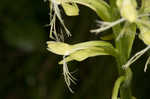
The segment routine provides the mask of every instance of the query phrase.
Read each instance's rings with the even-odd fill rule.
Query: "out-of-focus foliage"
[[[76,94],[71,94],[68,90],[64,82],[62,74],[62,65],[58,65],[57,62],[61,60],[61,58],[53,54],[49,53],[46,49],[46,42],[48,38],[49,27],[46,26],[49,22],[49,18],[48,13],[49,13],[48,4],[43,2],[42,0],[2,0],[0,3],[0,99],[110,99],[113,86],[116,76],[117,72],[115,66],[116,64],[114,60],[111,56],[99,56],[95,58],[88,59],[81,63],[75,62],[69,62],[69,68],[73,71],[77,71],[73,74],[78,80],[77,86],[72,86]],[[89,28],[93,27],[93,23],[95,23],[96,14],[89,9],[85,7],[79,6],[81,8],[79,17],[69,17],[63,16],[66,24],[70,30],[73,36],[71,38],[67,38],[72,44],[93,39],[97,40],[99,37],[98,35],[90,34],[89,32]],[[143,63],[139,61],[133,65],[138,65],[134,71],[133,86],[135,86],[133,93],[135,95],[140,99],[150,99],[149,93],[150,73],[149,69],[146,74],[143,71]],[[141,41],[136,44],[136,48],[133,47],[134,51],[136,52],[138,48],[143,48]],[[141,60],[145,61],[147,60],[143,60],[141,57]]]
[[[10,2],[12,1],[4,0],[6,1],[2,1],[0,9],[1,13],[1,23],[3,27],[2,28],[2,32],[3,32],[2,36],[5,41],[11,46],[13,46],[22,49],[26,51],[30,51],[41,48],[39,46],[45,38],[44,39],[45,34],[43,28],[45,26],[40,25],[38,21],[37,22],[38,17],[43,17],[40,15],[40,11],[36,10],[36,8],[32,8],[37,6],[35,5],[33,5],[34,0],[33,2],[28,0],[28,1],[23,0],[21,1],[18,0],[14,1]],[[36,1],[34,4],[37,4]]]

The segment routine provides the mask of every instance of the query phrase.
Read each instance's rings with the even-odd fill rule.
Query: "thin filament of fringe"
[[[91,30],[91,32],[99,33],[111,28],[120,23],[126,20],[123,18],[116,21],[112,22],[99,22],[103,25],[101,27],[97,29]]]
[[[138,59],[146,52],[150,49],[150,46],[147,46],[147,47],[139,52],[136,53],[124,66],[123,64],[123,68],[126,69],[127,68]]]
[[[56,16],[57,16],[54,10],[55,10],[55,6],[56,6],[54,2],[54,0],[49,0],[50,4],[50,38],[51,38],[57,41],[61,41],[60,40],[57,34],[56,27]],[[51,12],[54,11],[54,14]]]
[[[64,54],[63,59],[63,73],[66,84],[72,94],[73,93],[75,92],[71,89],[70,84],[71,86],[71,82],[75,84],[76,84],[75,80],[77,79],[73,77],[69,71],[67,64],[65,60],[65,56],[66,57]]]
[[[144,72],[146,72],[147,68],[150,63],[150,55],[147,60],[145,65]]]
[[[91,30],[91,32],[99,33],[111,28],[115,26],[120,23],[124,22],[126,19],[123,18],[119,19],[113,22],[107,22],[103,21],[105,22],[101,21],[97,22],[101,25],[100,28]],[[150,16],[150,14],[142,14],[137,17],[140,18],[146,16]],[[137,20],[138,22],[138,19]]]
[[[68,36],[71,36],[71,33],[70,32],[65,25],[62,18],[61,19],[61,15],[58,5],[56,5],[55,10],[57,12],[55,12],[57,16],[63,27],[65,31]]]
[[[53,20],[55,17],[55,21],[56,21],[56,15],[58,19],[62,25],[65,32],[68,36],[71,36],[71,33],[70,32],[66,27],[64,23],[62,17],[61,19],[61,15],[60,10],[58,6],[59,6],[59,2],[58,4],[55,0],[51,0],[49,1],[53,4],[51,4],[51,8],[49,9],[51,9],[55,12],[54,13],[52,16],[52,13],[49,13],[51,14],[49,15],[54,17],[52,19],[51,17],[49,18]],[[56,29],[55,26],[56,28],[55,23],[57,22],[52,21],[50,23],[51,27],[55,30],[49,32],[54,33],[55,37],[56,37],[58,38],[55,38],[57,41],[59,36],[61,36],[60,40],[61,39],[63,35],[62,34],[58,36]],[[53,37],[51,33],[52,40],[53,39],[54,39]],[[61,29],[61,31],[62,31],[62,30]],[[57,36],[56,36],[56,35],[57,35]]]
[[[126,26],[122,29],[121,33],[117,36],[116,40],[119,40],[122,36],[123,38],[123,36],[125,33],[125,29],[127,25],[126,23]],[[147,24],[150,24],[149,22],[138,19],[135,21],[137,21],[145,25],[150,26]],[[149,16],[149,14],[143,14],[138,17],[138,18],[146,16]]]
[[[50,37],[55,40],[57,41],[61,41],[61,40],[58,36],[57,32],[56,31],[56,21],[55,23],[56,18],[56,14],[54,14],[50,24],[51,25],[50,30]],[[54,35],[54,36],[53,37],[53,35]]]

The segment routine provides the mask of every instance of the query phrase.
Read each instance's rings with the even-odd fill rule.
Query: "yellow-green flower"
[[[117,5],[120,10],[120,12],[122,16],[123,17],[130,22],[135,22],[135,21],[137,18],[137,14],[136,7],[137,5],[135,0],[117,0]]]

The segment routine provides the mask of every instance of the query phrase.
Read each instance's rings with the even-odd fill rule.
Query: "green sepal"
[[[144,27],[145,26],[140,26],[139,30],[140,28],[140,32],[139,37],[142,41],[143,39],[143,41],[146,45],[150,45],[150,28]]]
[[[72,46],[66,43],[60,42],[51,41],[47,41],[48,47],[47,49],[51,52],[52,52],[59,55],[64,55],[68,52],[66,51],[71,51],[72,50]]]
[[[149,17],[143,17],[143,18],[139,20],[141,21],[136,23],[140,31],[140,34],[138,35],[141,40],[147,45],[150,45],[150,22],[148,21],[150,21]]]
[[[65,43],[61,42],[49,41],[46,43],[48,44],[48,48],[47,49],[53,53],[60,55],[64,55],[67,56],[65,60],[67,62],[74,60],[81,61],[87,59],[85,58],[101,55],[111,55],[116,57],[117,56],[117,52],[114,47],[113,47],[111,43],[103,41],[90,41],[76,44],[72,45]],[[62,63],[61,61],[60,63]]]
[[[65,62],[68,62],[74,60],[78,61],[82,61],[90,57],[92,57],[102,55],[111,55],[115,57],[117,56],[117,52],[110,43],[102,41],[91,41],[89,42],[87,42],[74,45],[74,47],[78,48],[80,45],[80,48],[83,44],[84,45],[84,49],[81,49],[76,51],[72,53],[68,56],[65,58]],[[59,62],[59,64],[63,64],[63,60]],[[103,45],[100,44],[104,43],[103,44]],[[87,44],[89,43],[89,45]]]
[[[74,60],[78,61],[82,61],[88,58],[88,57],[92,57],[100,55],[109,55],[109,53],[108,53],[102,48],[94,47],[90,47],[92,48],[89,48],[77,51],[71,54],[67,57],[65,58],[65,62],[68,62]],[[63,64],[63,60],[59,62],[59,64]]]
[[[90,8],[95,11],[100,18],[106,21],[112,21],[111,12],[110,6],[104,1],[102,0],[67,0],[64,2],[74,3],[72,2],[76,3],[86,6]]]
[[[111,43],[104,41],[86,41],[88,42],[77,43],[79,44],[74,44],[73,46],[74,50],[75,48],[79,48],[84,47],[84,48],[95,47],[113,47]]]
[[[140,13],[150,13],[150,0],[142,0],[142,5],[140,9]]]
[[[66,14],[66,15],[71,16],[75,16],[79,15],[79,9],[77,5],[78,4],[72,3],[63,3],[61,4]]]

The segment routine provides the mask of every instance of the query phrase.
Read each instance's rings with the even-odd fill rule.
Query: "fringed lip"
[[[148,46],[142,50],[138,52],[132,57],[127,61],[127,63],[122,66],[125,70],[126,69],[133,63],[137,60],[144,54],[146,53],[144,52],[146,52],[150,49],[150,45]]]
[[[70,86],[71,86],[71,83],[76,84],[76,82],[75,82],[77,79],[73,77],[71,73],[69,71],[67,64],[65,60],[66,55],[64,55],[63,58],[63,73],[65,82],[68,88],[71,93],[74,93],[74,91],[72,90]]]

